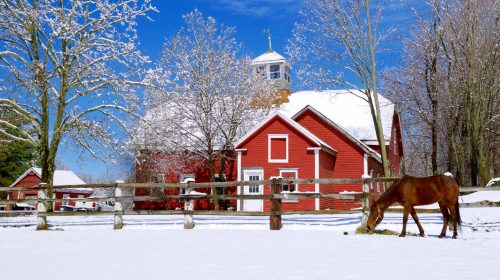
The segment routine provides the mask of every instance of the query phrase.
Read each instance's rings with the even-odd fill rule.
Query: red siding
[[[337,151],[334,169],[332,176],[335,178],[361,178],[364,171],[364,152],[359,147],[329,124],[324,121],[318,116],[309,110],[307,110],[295,119],[295,120],[325,142]],[[354,203],[348,200],[326,199],[320,199],[320,209],[350,209],[354,207],[359,207],[359,203]],[[343,191],[362,191],[361,184],[346,184],[344,185],[326,185],[321,187],[321,192],[327,193],[331,193]]]
[[[314,166],[315,152],[306,148],[318,146],[297,131],[287,123],[277,116],[257,131],[237,148],[247,148],[242,154],[241,166],[242,168],[242,176],[244,168],[263,168],[264,172],[264,179],[268,179],[273,176],[279,176],[279,172],[280,168],[298,168],[298,178],[314,178],[315,172]],[[268,163],[268,134],[288,134],[288,163]],[[314,199],[302,199],[297,202],[283,202],[282,207],[283,210],[314,210]],[[302,192],[309,191],[314,191],[314,184],[303,184],[298,186],[298,190]],[[269,201],[264,201],[264,211],[269,211]],[[264,186],[264,194],[269,194],[270,190],[269,186]]]

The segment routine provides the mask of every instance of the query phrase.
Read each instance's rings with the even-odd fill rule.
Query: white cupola
[[[272,50],[271,36],[269,32],[268,35],[269,50],[265,53],[252,60],[252,66],[256,72],[260,75],[265,79],[272,81],[273,85],[275,85],[277,89],[290,90],[291,85],[291,81],[290,72],[291,68],[289,63],[283,56]]]

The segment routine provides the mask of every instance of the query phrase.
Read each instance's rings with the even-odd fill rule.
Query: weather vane
[[[269,50],[271,53],[272,49],[272,45],[271,34],[270,29],[263,29],[263,32],[266,36],[267,34],[268,40]]]

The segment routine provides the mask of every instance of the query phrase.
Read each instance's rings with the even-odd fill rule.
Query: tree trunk
[[[376,70],[375,49],[372,31],[370,15],[369,6],[369,0],[366,0],[365,4],[366,14],[367,28],[368,36],[369,43],[368,41],[370,55],[370,59],[369,63],[371,76],[370,81],[371,79],[371,89],[369,94],[373,93],[374,104],[375,106],[374,110],[372,110],[372,117],[375,123],[375,128],[380,148],[380,152],[382,160],[383,168],[385,178],[390,176],[388,159],[386,150],[384,133],[383,132],[383,127],[379,102],[378,97],[376,78]],[[373,108],[372,104],[369,105]]]

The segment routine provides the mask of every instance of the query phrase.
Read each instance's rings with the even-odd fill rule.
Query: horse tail
[[[455,208],[457,220],[458,229],[461,229],[462,219],[461,221],[459,202],[457,197],[457,201],[455,205]]]

